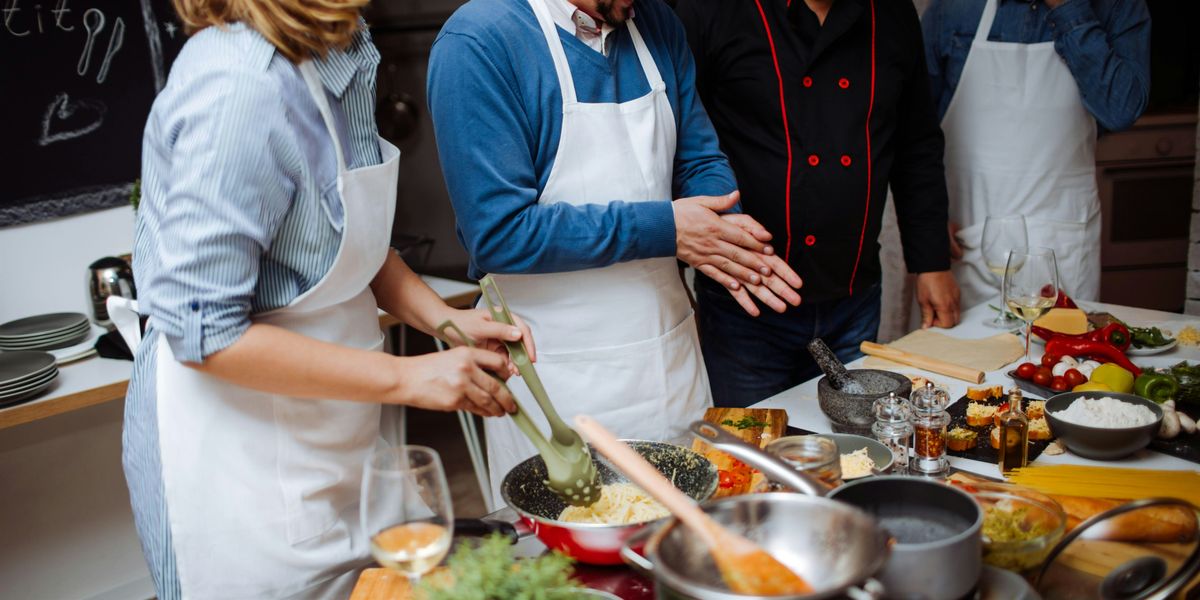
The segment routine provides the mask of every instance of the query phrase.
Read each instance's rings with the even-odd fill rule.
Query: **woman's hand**
[[[494,351],[502,355],[507,359],[507,352],[503,344],[504,341],[522,341],[531,361],[536,361],[536,350],[533,338],[528,326],[520,317],[513,315],[515,324],[510,326],[493,320],[488,310],[483,308],[461,310],[452,310],[446,318],[451,319],[478,347]],[[453,329],[445,332],[451,339],[446,340],[453,346],[463,345],[464,340],[454,339]],[[509,373],[517,375],[515,366],[509,363]]]
[[[516,404],[509,390],[493,375],[507,372],[509,365],[506,357],[494,351],[480,348],[459,347],[450,350],[411,357],[392,357],[393,375],[396,382],[391,393],[385,398],[385,402],[441,411],[465,410],[484,417],[502,416],[516,411]]]

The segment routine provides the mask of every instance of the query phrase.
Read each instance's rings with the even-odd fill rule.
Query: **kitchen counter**
[[[817,401],[817,378],[759,402],[752,407],[786,409],[791,427],[818,432],[831,432],[831,424],[821,411]],[[579,565],[577,575],[589,587],[608,591],[628,600],[653,598],[652,585],[631,570],[618,567],[595,567]],[[1042,455],[1033,464],[1115,465],[1126,468],[1165,469],[1198,469],[1197,464],[1148,450],[1142,450],[1132,457],[1116,462],[1100,462],[1079,457],[1068,452],[1057,456]],[[1141,326],[1169,324],[1177,329],[1186,324],[1200,325],[1200,319],[1186,315],[1114,305],[1083,302],[1079,306],[1089,311],[1106,311],[1131,324]],[[369,569],[363,574],[352,598],[356,600],[394,600],[408,597],[404,583],[383,569]],[[939,331],[949,336],[967,339],[988,337],[1000,332],[983,324],[994,316],[995,312],[985,304],[964,311],[962,322],[956,327]],[[1168,366],[1183,360],[1200,361],[1200,348],[1178,347],[1162,354],[1132,358],[1139,365]],[[964,396],[969,383],[907,366],[898,366],[895,371],[907,374],[925,376],[948,387],[951,398],[958,399]],[[996,464],[951,457],[953,468],[995,478],[1001,477]],[[545,551],[545,547],[534,537],[521,540],[517,549],[518,556],[535,556]],[[1005,373],[1012,365],[986,374],[985,384],[1011,386],[1012,382]],[[1040,358],[1042,346],[1036,344],[1031,348],[1034,361]],[[865,357],[847,364],[851,368],[862,367]]]

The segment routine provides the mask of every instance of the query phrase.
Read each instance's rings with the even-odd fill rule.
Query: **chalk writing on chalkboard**
[[[165,86],[169,66],[185,40],[169,0],[0,0],[0,91],[0,130],[5,132],[0,154],[3,176],[0,181],[0,227],[123,204],[140,169],[142,131],[155,95]]]

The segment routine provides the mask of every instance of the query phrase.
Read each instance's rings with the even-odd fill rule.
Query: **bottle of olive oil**
[[[1014,469],[1026,466],[1028,458],[1028,419],[1023,410],[1023,399],[1021,391],[1015,387],[1010,390],[1006,407],[1000,415],[998,461],[1001,472],[1006,473]]]

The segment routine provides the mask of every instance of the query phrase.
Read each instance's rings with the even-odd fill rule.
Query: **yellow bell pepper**
[[[1101,365],[1094,370],[1090,378],[1090,382],[1100,383],[1108,386],[1111,391],[1122,393],[1128,393],[1132,392],[1135,379],[1134,375],[1129,371],[1115,364],[1110,363]]]
[[[1092,381],[1088,381],[1072,388],[1072,392],[1083,392],[1090,391],[1109,392],[1113,391],[1108,385],[1101,383]]]

